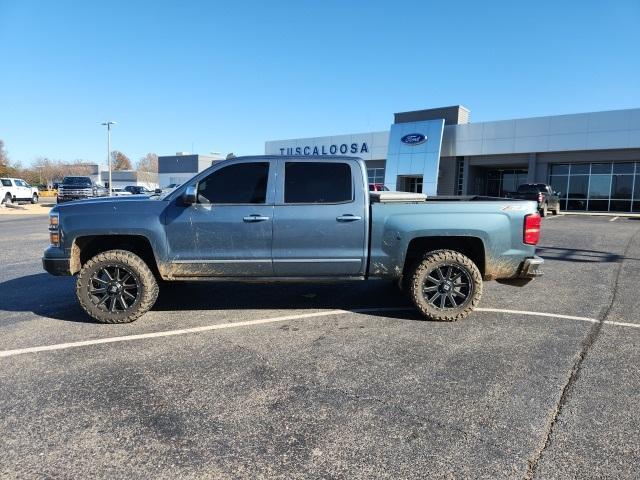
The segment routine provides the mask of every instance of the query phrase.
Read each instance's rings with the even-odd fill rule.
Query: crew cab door
[[[271,255],[275,181],[275,161],[262,161],[253,162],[243,161],[222,164],[197,182],[197,203],[185,206],[180,196],[172,201],[167,211],[166,230],[171,275],[175,277],[257,276],[273,276]]]
[[[296,277],[333,276],[358,276],[364,274],[365,265],[368,217],[364,179],[358,162],[352,160],[338,161],[327,161],[296,159],[282,159],[279,163],[278,183],[274,215],[273,266],[275,275]]]
[[[14,180],[16,195],[17,199],[24,200],[31,198],[31,190],[24,181],[17,179],[19,180]]]

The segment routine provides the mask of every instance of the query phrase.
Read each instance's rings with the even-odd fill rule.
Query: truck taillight
[[[524,224],[523,243],[530,245],[535,245],[539,242],[540,234],[541,216],[537,213],[525,215]]]
[[[538,193],[538,202],[542,202],[543,200],[543,195],[542,193]]]

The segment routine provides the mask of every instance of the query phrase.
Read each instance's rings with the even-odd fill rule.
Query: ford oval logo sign
[[[401,142],[406,144],[409,145],[414,146],[422,144],[426,142],[427,138],[425,135],[417,133],[413,133],[415,134],[408,134],[404,136],[401,138]]]

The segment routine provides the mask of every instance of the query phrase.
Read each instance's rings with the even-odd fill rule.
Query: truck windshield
[[[63,181],[63,185],[70,185],[87,186],[91,186],[91,182],[90,178],[86,177],[64,177]]]
[[[518,188],[517,193],[538,193],[543,190],[540,186],[536,185],[528,185],[524,184],[526,185],[520,185]]]

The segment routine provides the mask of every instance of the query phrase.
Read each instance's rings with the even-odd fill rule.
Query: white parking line
[[[558,314],[542,312],[503,309],[485,308],[476,308],[475,311],[484,312],[507,313],[525,315],[546,317],[580,321],[592,323],[600,323],[599,319],[587,317]],[[603,324],[618,326],[636,328],[640,328],[640,324],[636,324],[623,322],[608,321],[604,321]]]
[[[121,342],[143,339],[165,337],[216,330],[272,323],[324,316],[329,316],[353,313],[364,313],[386,311],[397,311],[406,309],[404,308],[399,308],[386,307],[382,308],[365,308],[349,310],[335,310],[268,318],[237,322],[211,325],[181,329],[130,335],[115,337],[111,337],[89,340],[18,349],[2,351],[0,351],[0,357],[8,357],[23,354],[67,349],[78,347]]]
[[[612,222],[615,221],[620,217],[616,216],[614,217],[608,221]]]
[[[39,352],[61,350],[78,347],[121,342],[152,338],[166,337],[217,330],[257,325],[309,318],[331,316],[358,313],[366,313],[394,311],[416,310],[411,307],[380,307],[378,308],[362,308],[347,310],[340,309],[293,315],[211,325],[181,329],[130,335],[64,343],[10,350],[0,351],[0,358]],[[505,313],[563,319],[580,321],[592,323],[599,323],[598,319],[594,318],[541,312],[490,308],[476,308],[477,312],[498,313]],[[640,328],[640,324],[635,324],[622,322],[607,321],[603,324],[635,328]]]

